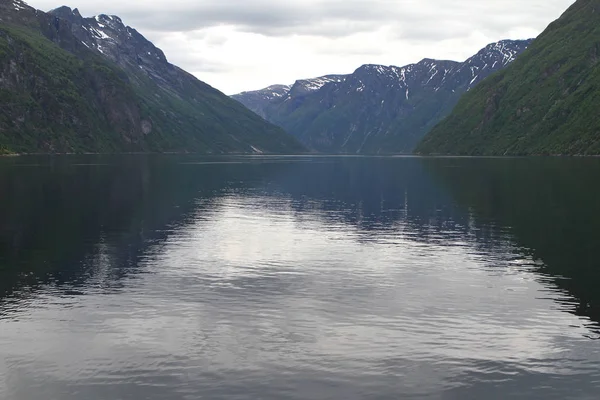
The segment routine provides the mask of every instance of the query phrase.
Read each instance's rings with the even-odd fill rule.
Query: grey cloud
[[[462,36],[469,32],[477,31],[496,36],[513,29],[527,27],[541,30],[545,25],[558,16],[556,10],[565,9],[573,0],[485,0],[291,0],[174,0],[166,2],[132,0],[125,3],[119,0],[89,0],[85,6],[80,7],[84,14],[88,10],[121,15],[127,23],[140,29],[164,32],[186,32],[224,25],[233,26],[239,31],[256,33],[276,37],[295,35],[306,35],[336,38],[363,32],[369,32],[385,26],[395,30],[400,38],[432,40]],[[52,0],[37,0],[39,4],[52,4]]]
[[[102,13],[119,15],[125,23],[133,27],[163,48],[171,61],[191,71],[210,74],[211,79],[221,77],[221,89],[232,93],[253,88],[244,81],[250,74],[266,86],[273,78],[273,70],[277,75],[276,80],[293,82],[300,67],[309,69],[316,76],[322,72],[332,72],[362,63],[383,62],[399,64],[419,61],[420,57],[465,57],[480,48],[482,40],[518,39],[522,37],[509,37],[516,32],[525,32],[530,35],[540,32],[575,0],[171,0],[167,1],[153,0],[71,0],[70,6],[79,8],[82,15],[90,16]],[[253,57],[244,52],[237,53],[240,46],[259,46],[259,43],[274,43],[279,49],[298,44],[298,48],[289,52],[287,57]],[[46,10],[62,5],[65,0],[27,0],[32,6]],[[244,33],[260,34],[268,37],[270,41],[258,40]],[[442,41],[449,39],[457,49],[448,49]],[[228,60],[231,65],[219,61],[221,56]],[[370,37],[377,38],[378,43],[369,43]],[[295,36],[303,36],[298,40],[286,40]],[[257,54],[263,54],[263,49],[257,48]],[[239,68],[239,63],[252,67]],[[210,28],[226,26],[224,30]],[[354,39],[354,34],[365,34]],[[199,48],[206,53],[199,54]]]
[[[244,32],[258,33],[269,36],[287,36],[297,34],[319,36],[338,37],[360,32],[370,31],[379,26],[386,16],[385,9],[374,7],[370,2],[362,0],[358,1],[342,2],[337,0],[320,2],[314,7],[305,7],[299,2],[285,2],[278,3],[262,0],[249,0],[232,7],[232,2],[204,2],[192,5],[186,10],[174,10],[164,13],[157,13],[152,10],[126,12],[132,21],[156,31],[188,31],[224,25],[231,25]]]
[[[447,39],[466,37],[476,31],[502,40],[508,31],[515,29],[530,29],[541,30],[552,20],[559,16],[555,10],[568,7],[570,0],[554,0],[546,3],[555,3],[554,7],[549,7],[542,11],[533,4],[529,6],[525,4],[519,6],[520,1],[474,1],[468,0],[449,2],[437,2],[432,0],[422,3],[422,7],[413,7],[405,11],[398,23],[392,26],[396,39],[406,39],[414,42],[423,41],[436,41]]]
[[[205,0],[159,12],[159,7],[155,6],[126,11],[131,20],[142,26],[161,31],[188,31],[223,25],[233,25],[241,31],[257,33],[269,36],[287,36],[296,34],[335,37],[347,36],[355,33],[372,31],[384,25],[394,27],[403,32],[405,37],[414,37],[422,34],[431,39],[464,34],[465,30],[476,30],[494,35],[512,29],[522,27],[535,27],[540,29],[555,17],[555,10],[570,4],[569,0],[552,0],[545,2],[546,8],[540,8],[533,1],[531,5],[517,0],[486,1],[474,0],[451,1],[431,0],[317,0],[308,2],[296,0],[277,1],[269,0],[220,0]],[[552,2],[558,6],[551,8]]]

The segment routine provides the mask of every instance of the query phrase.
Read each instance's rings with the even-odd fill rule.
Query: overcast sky
[[[350,73],[363,64],[370,63],[401,66],[427,58],[464,60],[489,43],[503,39],[522,39],[536,36],[572,4],[574,0],[201,0],[175,0],[163,1],[141,0],[75,0],[67,6],[79,8],[83,16],[92,16],[101,13],[119,15],[127,25],[134,27],[164,51],[170,61],[228,94],[260,88],[277,83],[289,84],[298,79],[334,73]],[[45,11],[64,4],[64,0],[29,0],[30,5]]]

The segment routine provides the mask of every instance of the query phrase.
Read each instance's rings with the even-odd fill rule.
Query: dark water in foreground
[[[600,159],[429,159],[405,158],[215,158],[127,156],[0,159],[0,400],[235,399],[600,399],[600,261]]]

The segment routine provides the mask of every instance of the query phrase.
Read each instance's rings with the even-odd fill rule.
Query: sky
[[[30,0],[27,4],[45,11],[64,5],[79,9],[84,17],[100,14],[119,15],[127,25],[136,29],[164,51],[170,62],[179,66],[227,94],[263,88],[272,84],[290,84],[299,79],[325,75],[350,73],[365,63],[402,66],[428,58],[463,61],[489,43],[504,39],[525,39],[537,36],[572,4],[575,0],[174,0],[164,1],[142,0],[82,0],[69,4],[62,0]]]

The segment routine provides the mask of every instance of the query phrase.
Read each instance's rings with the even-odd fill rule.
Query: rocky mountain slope
[[[241,93],[233,97],[261,116],[287,130],[310,148],[325,153],[410,153],[426,133],[438,122],[450,113],[460,97],[489,75],[507,66],[530,44],[530,40],[518,41],[507,40],[489,45],[464,62],[444,61],[425,59],[418,63],[403,67],[372,65],[363,65],[350,75],[337,75],[299,81],[291,86],[276,85],[259,91]]]
[[[535,41],[531,47],[510,67],[487,80],[462,99],[451,116],[435,127],[419,146],[417,152],[424,153],[483,155],[573,154],[600,154],[600,114],[598,109],[600,102],[600,0],[578,0],[556,21],[551,24]]]
[[[177,67],[170,64],[163,53],[134,29],[128,27],[116,16],[101,15],[93,18],[83,18],[76,9],[62,7],[47,13],[35,9],[20,0],[0,0],[0,152],[115,152],[164,151],[217,153],[296,152],[303,148],[299,143],[280,129],[268,123],[225,95]]]

